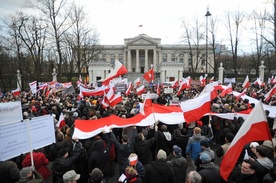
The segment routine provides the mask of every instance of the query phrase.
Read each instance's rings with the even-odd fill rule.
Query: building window
[[[106,54],[103,54],[102,56],[102,60],[105,61],[106,61]]]
[[[171,54],[171,61],[174,62],[175,62],[175,54]]]
[[[183,56],[180,56],[179,60],[182,64],[184,61],[184,60]]]
[[[113,54],[110,55],[110,60],[111,62],[115,62],[115,55]]]
[[[163,54],[162,59],[163,57],[162,61],[163,59],[163,62],[167,62],[167,54]]]

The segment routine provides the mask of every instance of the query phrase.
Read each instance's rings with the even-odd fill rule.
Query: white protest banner
[[[38,149],[45,146],[49,145],[55,142],[55,135],[54,120],[52,115],[43,116],[34,118],[30,120],[0,126],[0,161],[4,161],[20,155],[29,152],[34,149]]]
[[[6,124],[15,122],[19,122],[19,121],[23,120],[22,109],[21,102],[19,101],[16,102],[0,103],[0,126]]]

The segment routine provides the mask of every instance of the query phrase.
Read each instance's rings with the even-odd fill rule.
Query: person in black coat
[[[92,152],[89,158],[88,163],[88,172],[93,172],[91,171],[95,168],[98,168],[103,172],[104,180],[108,182],[109,177],[110,177],[114,176],[110,173],[115,172],[112,170],[113,166],[111,165],[110,156],[109,156],[112,143],[111,139],[110,139],[108,134],[103,134],[102,139],[104,140],[100,139],[94,142],[95,151]],[[104,141],[105,139],[106,145],[105,147]]]
[[[172,167],[166,162],[167,156],[165,151],[161,149],[160,149],[157,154],[157,160],[155,161],[153,161],[147,164],[145,171],[145,176],[143,182],[146,183],[176,183],[176,179],[173,171],[174,171]]]
[[[7,160],[8,161],[4,161],[0,162],[0,179],[2,183],[13,183],[19,180],[20,176],[20,171],[15,162]]]
[[[202,153],[199,157],[203,164],[201,164],[199,165],[201,170],[198,173],[201,175],[202,179],[202,183],[219,183],[221,182],[220,171],[219,167],[217,166],[212,162],[211,163],[211,158],[209,154],[205,153]]]
[[[149,139],[145,139],[145,135],[144,137],[143,133],[138,133],[138,134],[136,138],[136,142],[134,146],[134,152],[138,155],[139,159],[140,162],[144,165],[145,165],[151,161],[153,160],[152,157],[151,147],[153,146],[156,141],[157,135],[156,130],[157,132],[157,125],[155,125],[155,135],[154,137]]]
[[[69,158],[69,154],[68,149],[64,148],[58,151],[58,158],[55,159],[52,166],[52,170],[54,183],[62,183],[63,181],[62,177],[64,173],[65,173],[70,170],[73,170],[74,168],[74,164],[77,159],[81,153],[82,148],[83,150],[82,144],[77,140],[79,139],[74,139],[73,142],[73,147],[74,147],[70,157]]]
[[[170,132],[168,131],[167,126],[168,125],[163,124],[160,129],[160,131],[158,131],[157,146],[157,151],[161,149],[165,151],[167,155],[171,153],[172,145],[172,136]]]
[[[125,171],[126,165],[127,167],[129,163],[128,158],[130,154],[134,152],[133,147],[135,139],[135,138],[137,135],[137,130],[134,126],[131,141],[127,140],[129,139],[127,135],[122,135],[122,144],[120,143],[119,142],[112,131],[112,129],[110,135],[113,142],[117,151],[117,156],[119,167],[119,175],[123,174]]]
[[[256,171],[257,167],[255,163],[251,160],[243,160],[241,167],[241,170],[235,181],[235,183],[258,183],[258,179],[256,175]]]

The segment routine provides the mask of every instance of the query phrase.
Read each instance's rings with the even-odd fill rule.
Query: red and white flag
[[[211,100],[215,99],[216,98],[218,94],[217,95],[217,90],[220,90],[221,88],[221,86],[217,80],[216,82],[210,83],[206,85],[200,94],[201,95],[205,94],[206,93],[211,93]]]
[[[132,88],[132,84],[133,83],[129,82],[128,87],[125,93],[126,97],[127,96],[131,93]]]
[[[141,84],[141,81],[139,76],[134,82],[134,87],[136,87]]]
[[[35,94],[37,91],[37,81],[34,81],[30,83],[29,82],[30,90],[32,93],[33,94]]]
[[[243,83],[242,87],[244,88],[248,88],[250,85],[250,83],[248,75],[247,75]]]
[[[154,71],[152,67],[150,70],[143,75],[143,78],[149,82],[150,84],[154,79]]]
[[[16,97],[16,96],[20,95],[21,92],[19,88],[16,89],[11,91],[14,97]]]
[[[266,93],[264,97],[265,97],[264,100],[265,101],[269,101],[271,97],[275,94],[276,94],[276,85],[274,85],[274,87],[267,93]]]
[[[247,93],[247,88],[245,88],[242,93],[241,93],[237,96],[235,97],[237,101],[238,100],[244,95],[245,95],[246,91]]]
[[[112,107],[113,107],[117,104],[123,101],[123,100],[122,96],[120,92],[118,92],[118,93],[114,95],[114,97],[110,100],[110,104],[108,104]]]
[[[274,76],[273,75],[270,82],[272,85],[276,84],[276,77]]]
[[[201,86],[205,86],[206,84],[206,75],[205,77],[201,76],[200,76],[199,80],[200,79]]]
[[[214,76],[211,76],[213,77],[209,80],[209,84],[210,83],[214,82]]]
[[[179,82],[180,81],[176,80],[171,83],[173,89],[174,88],[175,88],[179,86]]]
[[[264,86],[266,85],[264,84],[266,83],[262,82],[258,77],[254,83],[255,85]]]
[[[64,114],[62,112],[59,117],[59,120],[57,124],[55,125],[59,128],[61,128],[66,125],[65,120]]]
[[[220,97],[223,97],[228,94],[233,94],[233,90],[232,85],[230,82],[227,87],[221,92]]]
[[[141,86],[136,89],[137,95],[140,95],[145,92],[145,86],[143,85]]]
[[[225,180],[227,180],[235,165],[245,145],[253,141],[256,141],[271,140],[271,136],[266,116],[261,102],[258,102],[252,111],[238,131],[225,154],[222,160],[220,167],[220,173],[221,177]]]
[[[181,83],[180,84],[179,89],[177,93],[177,95],[178,97],[181,93],[181,91],[187,88],[190,88],[190,86],[186,79],[183,79]]]
[[[127,73],[128,71],[122,64],[122,63],[117,60],[115,60],[114,68],[112,68],[110,72],[106,77],[104,81],[101,83],[104,85],[108,85],[110,80],[112,80],[112,79],[120,76]]]
[[[143,103],[139,103],[140,107],[139,111],[144,117],[145,115],[145,110],[144,112],[146,106],[147,107],[151,107],[152,105],[152,98],[150,96],[150,92],[148,91],[146,95]]]
[[[159,96],[161,92],[160,86],[160,83],[158,83],[156,91],[156,92]]]
[[[80,86],[82,83],[82,78],[80,74],[79,77],[79,78],[77,82],[76,81],[77,86]]]
[[[184,101],[185,102],[181,102],[180,106],[184,114],[185,123],[186,122],[188,123],[199,120],[202,116],[209,112],[210,112],[211,104],[211,102],[210,93],[206,93],[201,95],[196,98]]]

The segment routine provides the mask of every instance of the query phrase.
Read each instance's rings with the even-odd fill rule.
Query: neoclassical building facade
[[[213,73],[214,61],[210,48],[208,48],[208,65],[205,61],[206,46],[204,45],[197,48],[190,48],[186,45],[179,45],[173,44],[167,45],[161,45],[161,38],[153,38],[145,34],[141,34],[135,37],[124,39],[124,45],[101,45],[101,53],[99,56],[97,61],[90,62],[88,70],[89,74],[89,81],[99,81],[105,79],[111,68],[112,63],[114,63],[115,59],[118,60],[127,68],[128,72],[124,77],[127,77],[130,81],[134,81],[138,77],[140,77],[152,67],[154,68],[155,76],[155,81],[162,81],[160,82],[179,80],[187,73],[191,72],[193,66],[195,72],[202,73]],[[198,54],[190,57],[191,54]]]

